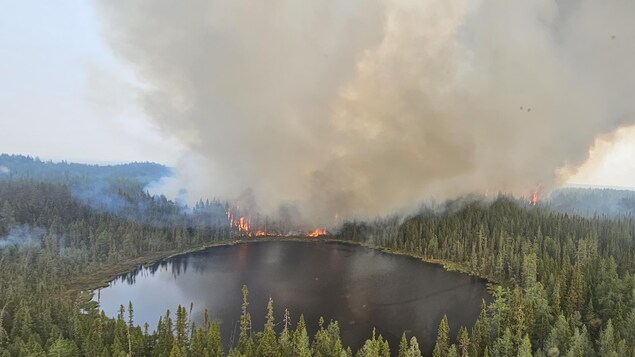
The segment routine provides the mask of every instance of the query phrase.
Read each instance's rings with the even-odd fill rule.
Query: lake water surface
[[[107,315],[115,317],[121,303],[126,306],[130,300],[135,307],[135,323],[142,325],[147,321],[154,330],[159,317],[168,309],[174,311],[179,304],[189,307],[193,304],[192,317],[195,322],[202,322],[203,310],[208,309],[211,317],[221,323],[223,341],[227,349],[234,333],[237,337],[242,296],[241,289],[244,283],[249,289],[249,308],[256,331],[262,329],[268,296],[273,297],[276,320],[281,321],[286,307],[295,321],[303,312],[311,336],[316,330],[319,317],[323,316],[327,323],[330,319],[339,321],[343,343],[357,349],[371,336],[373,327],[389,341],[392,351],[396,352],[402,331],[417,337],[423,350],[428,352],[432,350],[439,322],[444,314],[448,315],[453,338],[461,325],[471,328],[478,316],[482,299],[489,299],[484,281],[464,274],[449,272],[438,266],[405,256],[394,255],[359,246],[338,243],[270,241],[215,247],[198,252],[171,258],[120,277],[94,295]]]

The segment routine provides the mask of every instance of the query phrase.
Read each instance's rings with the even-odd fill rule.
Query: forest
[[[360,350],[354,351],[342,344],[338,322],[312,321],[286,315],[283,321],[274,321],[274,301],[269,301],[268,311],[248,311],[248,287],[243,288],[243,309],[240,313],[240,334],[235,345],[225,347],[220,340],[221,325],[210,319],[197,326],[188,318],[188,306],[179,306],[162,316],[157,326],[135,324],[134,306],[122,306],[117,318],[108,318],[90,298],[91,278],[151,255],[156,257],[242,238],[223,221],[225,202],[201,202],[190,208],[144,191],[148,182],[167,173],[164,168],[146,163],[138,172],[135,165],[105,169],[42,162],[33,158],[2,155],[0,165],[12,169],[0,175],[0,356],[386,356],[413,357],[422,355],[417,339],[404,334],[398,346],[391,346],[378,334],[372,334]],[[578,215],[551,208],[554,202],[534,207],[521,200],[502,195],[488,200],[471,198],[448,202],[434,209],[423,209],[410,216],[345,223],[330,237],[414,256],[486,278],[493,283],[493,303],[483,304],[477,323],[450,332],[447,319],[439,320],[438,335],[432,356],[635,356],[635,222],[630,215]],[[267,315],[265,326],[251,326],[252,313]],[[315,336],[307,336],[306,324],[320,325]],[[99,194],[84,195],[91,190]]]

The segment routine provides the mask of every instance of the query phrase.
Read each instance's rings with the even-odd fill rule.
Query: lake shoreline
[[[210,310],[214,319],[231,328],[223,330],[222,340],[230,344],[238,313],[241,308],[238,293],[243,285],[249,286],[251,311],[264,311],[267,297],[272,297],[278,306],[288,309],[293,317],[303,315],[315,330],[320,317],[342,323],[343,343],[358,349],[375,327],[393,345],[397,345],[403,330],[413,333],[428,346],[432,346],[439,321],[447,314],[453,329],[472,325],[479,313],[482,300],[491,301],[485,281],[477,277],[446,269],[440,264],[426,264],[422,259],[352,242],[342,241],[325,237],[321,239],[301,237],[266,238],[246,239],[219,243],[214,247],[187,254],[174,254],[153,264],[135,268],[130,273],[114,279],[108,287],[94,291],[92,306],[105,312],[108,317],[116,316],[121,302],[131,302],[135,307],[136,319],[155,327],[158,322],[156,318],[178,305],[190,306],[193,321],[200,324],[203,308]],[[254,324],[261,326],[264,322],[262,313],[253,315]],[[278,320],[282,317],[279,307]]]
[[[406,256],[419,260],[423,262],[440,266],[447,271],[464,274],[482,279],[487,285],[489,291],[501,284],[487,277],[481,275],[460,264],[448,260],[427,258],[413,253],[361,242],[342,240],[326,236],[320,237],[285,237],[277,236],[273,237],[250,237],[246,239],[237,239],[229,241],[220,241],[189,248],[184,250],[171,250],[135,258],[107,266],[79,277],[70,282],[67,286],[70,292],[88,293],[87,299],[91,300],[95,291],[108,286],[119,276],[132,272],[136,269],[154,264],[161,261],[175,257],[202,251],[216,247],[230,246],[247,243],[287,242],[319,242],[345,244],[364,247],[388,254]]]

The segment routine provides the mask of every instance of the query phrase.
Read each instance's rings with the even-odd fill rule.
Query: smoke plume
[[[46,230],[36,227],[31,227],[27,225],[16,225],[11,227],[7,235],[0,236],[0,249],[12,246],[27,247],[36,247],[40,245],[43,237],[46,233]]]
[[[583,163],[595,138],[633,123],[635,43],[635,2],[626,0],[547,0],[525,1],[483,0],[421,0],[229,1],[105,0],[97,2],[107,40],[116,54],[132,65],[146,84],[141,97],[146,111],[166,134],[174,135],[192,151],[175,182],[194,196],[236,198],[249,187],[263,212],[275,212],[281,207],[297,207],[304,218],[315,224],[332,224],[335,214],[340,218],[375,215],[413,207],[427,197],[446,198],[469,192],[526,194],[539,183],[547,188],[559,182]]]

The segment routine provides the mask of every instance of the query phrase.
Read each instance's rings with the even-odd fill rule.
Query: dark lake
[[[120,303],[126,306],[131,300],[135,309],[135,323],[142,325],[147,321],[154,330],[159,317],[168,309],[174,311],[179,304],[189,307],[193,303],[192,317],[195,322],[201,322],[204,309],[208,309],[211,317],[221,322],[223,341],[227,349],[233,331],[237,335],[241,304],[241,289],[244,283],[249,287],[249,308],[255,330],[262,330],[268,296],[274,298],[274,308],[277,321],[281,321],[286,307],[290,311],[294,324],[303,312],[311,337],[317,328],[319,316],[323,316],[327,323],[330,319],[339,321],[343,343],[356,350],[372,333],[372,327],[389,340],[392,352],[396,352],[401,332],[417,336],[423,351],[431,352],[439,323],[444,314],[448,315],[453,339],[461,326],[472,327],[479,313],[482,299],[489,299],[484,280],[450,271],[411,257],[394,255],[363,247],[336,243],[267,241],[209,248],[203,251],[171,258],[120,277],[94,295],[107,315],[116,316]]]

